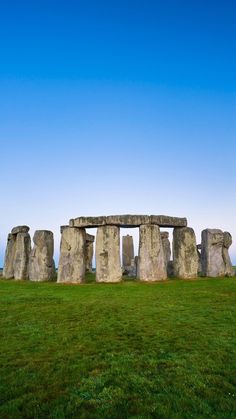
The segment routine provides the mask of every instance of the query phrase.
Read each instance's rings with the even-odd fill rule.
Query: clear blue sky
[[[231,249],[231,256],[236,264],[236,170],[236,1],[128,1],[7,1],[1,2],[0,23],[0,170],[1,192],[0,243],[0,266],[2,263],[7,234],[14,225],[29,224],[32,233],[37,229],[45,228],[54,231],[56,242],[56,257],[59,249],[59,226],[76,216],[121,213],[148,213],[187,216],[189,223],[195,230],[199,241],[201,229],[208,227],[231,231],[235,242]]]

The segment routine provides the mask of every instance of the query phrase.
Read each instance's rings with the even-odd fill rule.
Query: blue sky
[[[187,217],[190,225],[195,229],[198,239],[203,228],[220,228],[231,232],[235,242],[231,249],[232,260],[236,263],[236,195],[235,191],[236,125],[236,6],[234,1],[128,1],[20,1],[1,1],[0,26],[0,154],[1,206],[0,229],[0,266],[2,264],[7,234],[14,225],[27,224],[34,230],[43,228],[52,230],[55,235],[55,253],[58,258],[60,234],[59,226],[67,223],[69,218],[85,215],[128,213],[166,214]]]

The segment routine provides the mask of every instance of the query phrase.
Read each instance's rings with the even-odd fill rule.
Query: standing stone
[[[235,274],[235,272],[230,259],[228,251],[229,248],[232,244],[232,237],[230,233],[228,232],[224,232],[224,236],[223,251],[223,258],[225,266],[225,276],[234,276]]]
[[[116,226],[101,226],[97,228],[96,245],[96,282],[117,282],[121,281],[122,274],[120,258],[120,228]]]
[[[135,256],[134,259],[134,276],[137,277],[138,271],[138,256]]]
[[[92,272],[92,263],[94,251],[94,244],[93,246],[94,240],[94,236],[87,233],[86,236],[86,243],[85,252],[85,256],[86,272]]]
[[[122,237],[122,264],[124,272],[129,270],[133,262],[132,262],[134,259],[134,250],[133,237],[129,235],[127,235]]]
[[[232,266],[228,252],[228,248],[229,248],[232,242],[232,238],[230,234],[219,229],[206,229],[202,231],[202,245],[201,258],[202,272],[203,276],[216,277],[233,276],[234,272]]]
[[[139,231],[140,231],[139,246],[138,268],[137,277],[142,281],[154,281],[163,280],[167,278],[167,274],[164,254],[160,232],[160,228],[155,225],[141,225]]]
[[[170,260],[167,265],[167,272],[168,278],[170,278],[174,277],[174,264],[173,260]]]
[[[29,262],[31,250],[31,241],[29,233],[23,232],[19,232],[16,236],[16,247],[14,261],[14,278],[17,280],[21,280],[25,279],[25,280],[29,278]]]
[[[200,276],[202,272],[201,259],[201,244],[198,244],[197,246],[198,262],[198,273]]]
[[[182,228],[175,228],[173,235],[173,266],[174,276],[178,278],[189,279],[197,277],[198,269],[198,255],[197,250],[196,239],[195,234],[193,229],[188,227],[184,227]]]
[[[86,234],[85,229],[81,228],[65,227],[62,231],[61,241],[60,248],[60,254],[58,270],[58,277],[57,282],[62,283],[83,283],[85,276],[85,254]]]
[[[169,238],[169,233],[167,232],[161,232],[162,246],[163,246],[164,256],[166,267],[168,266],[168,262],[170,261],[171,253],[170,243]]]
[[[32,281],[48,281],[53,279],[55,275],[55,264],[53,259],[54,247],[54,240],[52,231],[42,230],[36,230],[33,238],[34,246],[31,252],[30,258],[29,271],[29,279]]]
[[[14,278],[14,263],[15,259],[16,243],[16,234],[10,234],[12,233],[8,234],[7,245],[5,255],[3,271],[3,277],[6,279],[10,279]]]

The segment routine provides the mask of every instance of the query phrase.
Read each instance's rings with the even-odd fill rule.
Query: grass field
[[[1,326],[0,353],[0,418],[7,418],[189,418],[236,418],[236,278],[214,279],[201,279],[193,281],[175,280],[152,284],[145,284],[129,281],[119,284],[93,284],[93,275],[88,276],[89,284],[80,286],[60,285],[53,283],[40,283],[0,281],[0,322]]]

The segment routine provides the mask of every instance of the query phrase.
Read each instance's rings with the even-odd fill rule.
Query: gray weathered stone
[[[94,243],[95,239],[95,236],[90,234],[86,233],[86,242],[90,242]]]
[[[85,254],[85,260],[86,268],[86,272],[92,272],[92,261],[94,252],[93,243],[94,242],[86,241]]]
[[[96,217],[80,217],[73,219],[72,218],[69,222],[70,226],[74,227],[89,228],[95,228],[102,225],[106,225],[106,217],[104,216],[98,216]]]
[[[201,258],[202,272],[203,276],[216,277],[233,276],[234,273],[228,252],[228,248],[229,248],[232,242],[232,238],[230,234],[219,229],[206,229],[202,231],[202,245]]]
[[[5,255],[3,271],[3,277],[7,279],[13,279],[14,277],[14,264],[15,260],[16,242],[16,236],[17,235],[9,233],[11,234],[8,234],[7,245]]]
[[[32,281],[46,281],[53,280],[55,276],[55,264],[53,259],[54,247],[54,243],[53,232],[46,230],[36,230],[33,238],[34,246],[31,252],[30,258],[29,269],[29,279]]]
[[[187,218],[182,218],[169,216],[159,215],[150,215],[152,216],[144,215],[133,215],[128,214],[124,215],[113,215],[105,217],[106,216],[90,217],[80,217],[73,219],[71,219],[69,223],[71,227],[93,228],[105,225],[116,225],[114,226],[133,228],[138,227],[142,225],[151,224],[159,225],[161,227],[183,227],[187,225]]]
[[[137,277],[142,281],[154,281],[163,280],[167,278],[167,273],[164,254],[160,232],[159,226],[153,225],[141,225],[140,228],[139,248],[138,267]]]
[[[135,275],[137,278],[138,268],[138,256],[135,256],[134,260],[135,270]]]
[[[223,253],[223,258],[225,266],[225,276],[234,276],[235,274],[235,272],[230,259],[228,251],[229,248],[232,244],[232,237],[230,233],[228,232],[224,232],[224,236]]]
[[[60,227],[60,233],[62,234],[64,229],[68,228],[69,227],[71,226],[67,225],[63,225],[61,226]]]
[[[69,227],[63,229],[61,238],[60,253],[59,263],[58,270],[58,277],[57,282],[62,283],[83,283],[85,276],[85,257],[86,235],[86,231],[82,228],[73,228]]]
[[[106,224],[109,225],[114,225],[125,228],[130,227],[128,228],[133,228],[138,227],[142,224],[149,224],[150,220],[148,215],[133,215],[127,214],[125,215],[117,215],[107,216],[106,219]]]
[[[187,219],[185,218],[176,217],[163,215],[151,215],[150,218],[150,223],[153,224],[159,225],[161,227],[171,228],[180,227],[186,227],[187,225]]]
[[[175,228],[173,235],[173,264],[174,276],[178,278],[189,278],[189,279],[197,277],[198,269],[198,258],[196,240],[195,234],[193,229],[188,227],[184,227],[182,228]]]
[[[201,259],[201,244],[198,244],[197,246],[198,262],[198,273],[200,276],[202,272]]]
[[[92,263],[94,251],[94,245],[93,245],[95,237],[94,236],[87,233],[86,234],[86,243],[85,252],[85,256],[86,272],[92,272]]]
[[[138,261],[138,256],[135,256],[130,262],[130,266],[123,267],[122,269],[123,275],[134,278],[137,277]]]
[[[174,265],[173,260],[170,260],[167,265],[167,274],[169,278],[174,277]]]
[[[12,229],[11,234],[26,233],[28,233],[30,229],[28,226],[24,225],[23,226],[19,226],[15,227]]]
[[[29,261],[31,250],[31,241],[30,236],[28,233],[24,232],[19,232],[16,236],[16,244],[14,262],[14,278],[17,280],[25,280],[29,278]]]
[[[131,266],[131,262],[134,258],[134,251],[133,236],[127,235],[122,237],[122,265],[124,269],[127,267]]]
[[[117,282],[121,281],[122,273],[120,259],[120,231],[119,227],[115,226],[101,226],[97,228],[96,245],[96,282]]]
[[[170,260],[171,254],[171,250],[169,238],[169,233],[167,232],[161,232],[161,237],[162,243],[164,254],[166,269],[168,264],[168,263]]]
[[[122,271],[123,275],[130,277],[136,277],[137,275],[137,267],[136,262],[134,257],[133,259],[131,259],[130,265],[125,267],[126,268],[122,267]]]

